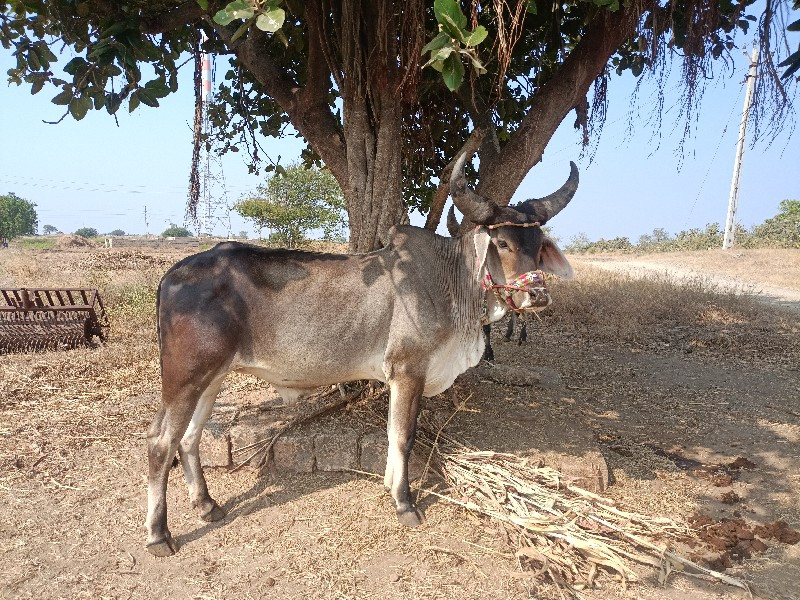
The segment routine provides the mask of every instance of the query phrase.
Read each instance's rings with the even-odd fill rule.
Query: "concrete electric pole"
[[[750,65],[747,77],[747,85],[734,166],[723,243],[723,249],[730,249],[734,242],[736,219],[736,213],[738,208],[739,180],[746,137],[747,124],[757,72],[759,48],[755,46],[752,56],[747,54],[750,61]]]

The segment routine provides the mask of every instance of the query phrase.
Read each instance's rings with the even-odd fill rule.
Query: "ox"
[[[573,197],[579,180],[575,164],[567,183],[557,192],[543,199],[532,199],[513,208],[499,206],[468,188],[463,172],[466,156],[459,157],[451,181],[451,195],[462,214],[479,227],[458,239],[441,237],[420,228],[402,225],[391,229],[385,248],[363,255],[336,255],[262,248],[229,241],[180,261],[167,272],[159,284],[157,310],[163,397],[148,434],[148,476],[147,549],[156,556],[171,556],[178,548],[167,526],[166,489],[170,468],[177,450],[189,489],[190,499],[203,521],[217,521],[226,515],[209,493],[199,457],[200,437],[224,377],[232,371],[254,374],[271,383],[287,403],[313,388],[354,380],[371,379],[386,382],[391,393],[387,429],[389,444],[384,483],[394,501],[399,522],[416,527],[422,519],[411,498],[408,476],[408,457],[412,448],[421,397],[438,394],[449,388],[457,376],[480,361],[485,342],[480,325],[501,319],[510,307],[521,312],[551,302],[537,271],[541,269],[562,273],[570,266],[555,246],[547,243],[539,226],[557,214]],[[508,301],[500,302],[494,291],[500,289]]]

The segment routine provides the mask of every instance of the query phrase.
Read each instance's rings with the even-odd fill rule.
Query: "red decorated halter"
[[[548,304],[549,295],[547,290],[543,271],[530,271],[521,275],[509,284],[495,284],[488,270],[481,281],[481,286],[486,291],[492,290],[500,303],[508,305],[509,309],[519,314],[527,310],[517,307],[513,299],[513,294],[520,291],[528,293],[534,299],[532,308],[540,308]]]

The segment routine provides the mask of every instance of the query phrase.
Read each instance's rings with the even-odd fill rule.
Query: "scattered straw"
[[[745,582],[705,568],[671,551],[671,544],[690,534],[690,530],[667,518],[650,516],[622,510],[611,500],[574,485],[556,470],[513,454],[475,450],[464,445],[439,430],[435,432],[422,426],[417,441],[428,446],[435,465],[448,487],[447,493],[425,490],[441,499],[500,522],[517,547],[516,556],[522,568],[533,571],[536,576],[546,576],[556,585],[560,593],[581,598],[580,591],[593,587],[601,576],[611,576],[623,585],[638,580],[630,561],[659,568],[659,580],[663,585],[672,572],[682,572],[688,575],[710,577],[750,592]]]

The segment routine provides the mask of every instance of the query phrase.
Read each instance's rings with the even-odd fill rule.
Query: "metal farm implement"
[[[24,288],[18,289],[0,288],[0,354],[19,351],[62,349],[88,345],[95,335],[103,342],[107,337],[110,325],[98,290],[81,288],[41,289]]]

